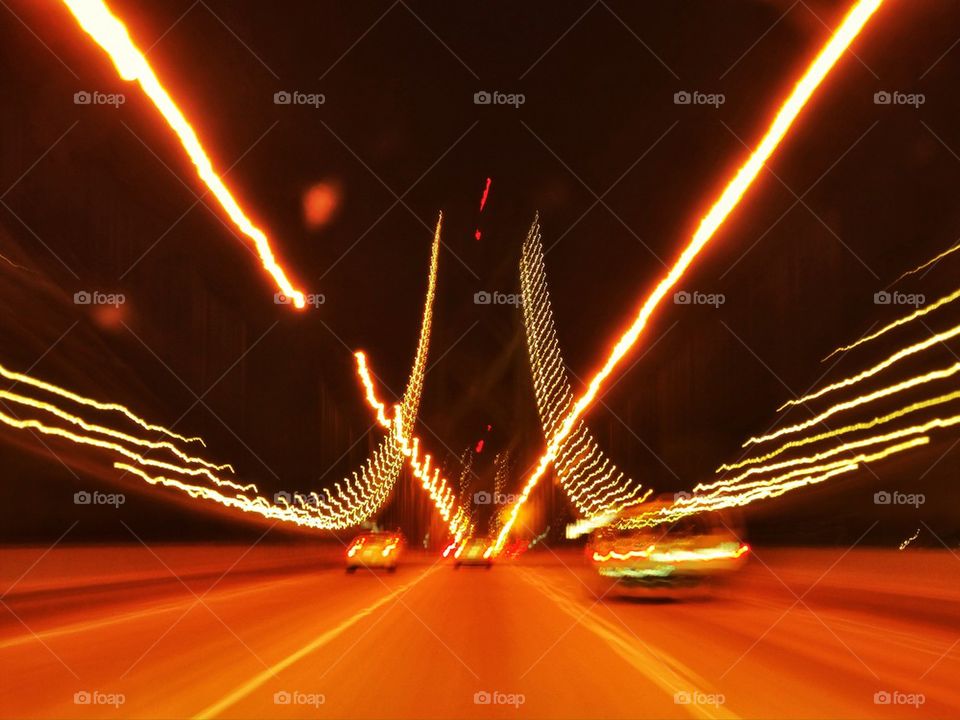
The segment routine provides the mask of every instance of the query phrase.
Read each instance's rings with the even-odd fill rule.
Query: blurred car
[[[740,541],[728,522],[716,512],[705,512],[653,527],[637,527],[636,518],[672,504],[672,500],[660,500],[633,507],[609,526],[595,531],[587,547],[588,557],[601,577],[616,584],[615,590],[697,587],[706,581],[728,576],[743,565],[750,550],[748,545]]]
[[[362,567],[367,568],[383,568],[390,572],[395,572],[405,544],[403,536],[399,533],[391,532],[372,532],[359,535],[353,539],[346,551],[346,572],[351,573]]]
[[[462,565],[483,566],[489,569],[493,563],[492,542],[486,538],[475,537],[467,539],[458,547],[454,553],[454,568],[457,569]]]

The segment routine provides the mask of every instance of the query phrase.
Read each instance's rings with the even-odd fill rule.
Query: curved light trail
[[[558,342],[547,282],[539,222],[536,218],[523,245],[520,269],[523,314],[529,361],[537,405],[545,440],[549,442],[573,404],[574,397]],[[646,499],[652,491],[642,492],[641,484],[625,476],[603,453],[583,421],[558,447],[555,465],[558,480],[577,511],[587,518],[615,514],[623,509]]]

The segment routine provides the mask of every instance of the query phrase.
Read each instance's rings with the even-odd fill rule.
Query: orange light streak
[[[780,143],[815,91],[884,0],[858,0],[827,43],[801,77],[780,109],[760,143],[734,177],[702,220],[693,237],[676,262],[643,303],[634,321],[613,347],[601,369],[591,379],[585,392],[576,402],[529,477],[497,538],[496,549],[502,549],[522,506],[555,457],[561,444],[596,398],[605,382],[639,338],[653,312],[676,284],[736,206]]]
[[[195,166],[199,177],[209,189],[238,230],[250,240],[259,256],[263,267],[283,294],[293,299],[294,306],[302,309],[306,306],[304,294],[295,288],[276,259],[267,235],[250,220],[214,168],[195,131],[155,74],[147,59],[132,40],[125,25],[114,15],[102,0],[62,0],[81,26],[109,56],[122,80],[137,82],[177,136],[186,153]]]

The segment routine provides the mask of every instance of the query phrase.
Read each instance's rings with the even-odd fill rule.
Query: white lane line
[[[592,632],[606,642],[608,646],[625,660],[646,678],[666,692],[676,701],[678,693],[702,697],[711,694],[701,688],[706,682],[679,660],[645,642],[646,648],[638,647],[636,639],[611,622],[595,615],[592,609],[585,611],[582,604],[553,588],[547,583],[527,571],[520,571],[520,577],[551,600],[564,612],[579,622],[579,625]],[[706,720],[738,720],[738,715],[722,706],[696,703],[681,704],[677,705],[694,716]]]
[[[276,675],[333,640],[364,618],[369,616],[391,601],[405,593],[437,570],[438,566],[434,565],[413,580],[403,585],[321,634],[299,649],[253,677],[217,702],[202,710],[194,716],[194,720],[213,718],[246,697],[269,681],[275,679]]]

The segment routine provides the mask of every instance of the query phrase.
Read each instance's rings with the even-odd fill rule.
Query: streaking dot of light
[[[131,39],[126,27],[110,10],[102,0],[62,0],[81,26],[111,58],[119,75],[125,80],[138,82],[145,93],[177,136],[186,153],[195,166],[199,176],[239,231],[251,241],[260,258],[263,267],[283,294],[293,299],[295,307],[303,309],[306,305],[304,294],[295,288],[276,259],[267,235],[250,220],[214,168],[195,131],[155,74],[147,59]]]
[[[858,0],[794,87],[759,144],[701,221],[693,237],[675,263],[642,304],[633,323],[614,345],[602,367],[591,379],[586,390],[576,402],[524,485],[519,498],[514,504],[496,541],[496,548],[501,550],[522,506],[555,457],[560,444],[575,428],[577,422],[592,404],[606,380],[637,341],[654,311],[687,270],[739,202],[780,143],[815,91],[884,0]]]

